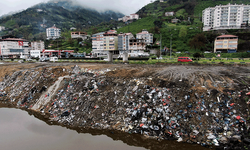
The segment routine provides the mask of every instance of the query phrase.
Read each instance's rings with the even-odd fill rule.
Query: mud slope
[[[123,132],[132,133],[137,133],[160,140],[171,139],[204,145],[213,145],[230,148],[248,148],[250,140],[249,135],[249,110],[250,72],[249,67],[237,66],[177,66],[129,65],[121,65],[79,64],[75,65],[69,64],[49,64],[10,64],[1,66],[2,73],[1,74],[1,102],[16,107],[38,112],[49,118],[50,120],[65,126],[78,129],[85,128],[118,130]]]

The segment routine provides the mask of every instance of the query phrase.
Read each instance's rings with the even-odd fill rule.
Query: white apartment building
[[[22,55],[26,56],[27,57],[29,56],[29,52],[31,48],[29,46],[29,42],[25,41],[27,40],[16,38],[7,38],[5,39],[1,39],[0,42],[0,55],[4,57],[10,57],[17,58],[21,56]]]
[[[44,41],[33,41],[35,42],[31,42],[31,50],[40,50],[41,53],[45,48]]]
[[[153,44],[153,34],[148,32],[147,30],[142,30],[142,32],[136,34],[136,38],[138,39],[142,39],[146,41],[144,41],[146,44],[147,45]]]
[[[55,24],[54,26],[46,29],[47,40],[48,39],[55,39],[60,38],[61,33],[61,29],[57,28],[56,28]]]
[[[0,26],[0,31],[6,30],[5,29],[5,27],[4,26]]]
[[[103,34],[106,32],[101,32],[99,33],[93,34],[92,37],[92,54],[97,55],[97,57],[99,57],[107,55],[107,51],[104,51],[104,41]]]
[[[221,5],[213,7],[206,8],[203,12],[202,21],[204,25],[203,30],[204,31],[212,30],[225,29],[241,29],[249,20],[250,22],[250,5],[246,5],[230,4],[230,3],[227,5]]]

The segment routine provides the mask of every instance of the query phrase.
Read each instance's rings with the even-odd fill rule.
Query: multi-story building
[[[44,41],[33,41],[35,42],[31,42],[31,50],[40,50],[41,53],[45,48]]]
[[[30,49],[29,42],[27,40],[18,38],[5,38],[0,40],[0,55],[4,57],[8,57],[17,58],[23,55],[27,57],[29,56],[29,52],[31,48]]]
[[[142,30],[142,32],[136,34],[136,38],[138,39],[142,39],[146,40],[144,41],[146,44],[147,45],[153,44],[153,34],[148,32],[147,30]]]
[[[139,15],[137,14],[130,14],[130,16],[125,16],[122,18],[118,18],[118,21],[121,21],[126,22],[130,20],[135,20],[133,19],[138,20],[139,19]]]
[[[142,52],[143,53],[145,49],[146,51],[146,44],[144,39],[135,39],[133,38],[128,41],[130,41],[130,45],[129,46],[130,52]]]
[[[5,27],[4,26],[0,26],[0,31],[6,30],[5,29]]]
[[[130,40],[130,39],[134,38],[133,34],[131,33],[122,33],[118,35],[118,49],[120,52],[121,55],[124,51],[128,51],[129,50]]]
[[[71,32],[71,38],[83,38],[81,39],[86,40],[87,38],[87,33],[85,32]]]
[[[119,54],[118,47],[118,39],[117,32],[114,30],[110,30],[108,31],[103,34],[104,38],[103,37],[104,41],[104,50],[107,51],[118,51]]]
[[[55,24],[54,26],[46,29],[47,40],[48,39],[55,39],[60,38],[61,33],[61,29],[57,28],[56,28]]]
[[[214,52],[218,51],[227,52],[229,50],[236,50],[237,52],[238,42],[238,37],[233,35],[223,35],[216,37],[214,44]]]
[[[104,39],[103,34],[106,32],[101,32],[99,33],[93,34],[92,37],[92,54],[97,55],[95,56],[100,57],[106,55],[107,55],[107,51],[104,51],[104,45],[103,47],[104,41]]]
[[[221,5],[213,7],[206,8],[203,12],[202,21],[204,25],[203,30],[204,31],[212,30],[227,29],[240,29],[243,27],[242,26],[246,25],[249,20],[250,20],[250,5],[243,5],[234,4],[234,5],[229,3],[228,5]]]

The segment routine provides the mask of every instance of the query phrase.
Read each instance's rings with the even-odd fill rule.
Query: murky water
[[[188,149],[192,150],[199,149],[206,149],[198,145],[193,145],[185,143],[178,143],[174,141],[165,141],[161,142],[154,140],[145,139],[138,135],[133,135],[122,133],[117,133],[109,131],[104,132],[102,131],[97,132],[96,130],[94,134],[93,131],[89,131],[89,133],[79,133],[73,130],[70,130],[64,127],[46,124],[45,122],[38,119],[33,116],[30,116],[27,112],[18,109],[8,108],[0,108],[0,149],[7,150],[62,150],[67,150],[71,149],[78,150],[117,150],[115,149],[124,150],[131,150],[160,149],[166,149],[170,150],[183,149],[187,150]]]

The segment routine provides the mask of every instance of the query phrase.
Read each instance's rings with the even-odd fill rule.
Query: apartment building
[[[129,41],[130,43],[129,48],[131,53],[135,53],[136,52],[140,53],[144,53],[144,50],[146,50],[146,44],[144,39],[130,39]]]
[[[104,42],[103,35],[105,32],[102,32],[94,34],[92,36],[92,51],[93,55],[97,55],[95,56],[99,57],[103,56],[108,54],[106,53],[108,52],[104,51],[104,47],[103,46]]]
[[[218,51],[227,52],[229,50],[236,50],[237,52],[238,42],[238,37],[233,35],[223,35],[216,37],[214,44],[214,52]]]
[[[250,21],[250,5],[246,5],[230,4],[230,3],[227,5],[221,5],[213,7],[205,8],[207,9],[203,10],[202,21],[204,25],[203,30],[204,31],[212,30],[227,29],[240,29],[247,24],[248,21]]]
[[[110,30],[108,31],[103,34],[104,44],[104,50],[107,51],[118,51],[118,36],[116,31],[114,30]]]
[[[40,50],[41,53],[45,48],[45,46],[44,41],[33,41],[35,42],[31,42],[31,50]]]
[[[136,34],[136,38],[138,39],[142,39],[146,40],[144,42],[147,44],[145,45],[149,45],[153,44],[153,34],[148,32],[147,30],[142,30],[142,32]]]
[[[0,26],[0,31],[6,30],[5,29],[5,27],[4,26]]]
[[[6,39],[1,39],[0,42],[0,55],[4,57],[7,57],[18,58],[22,55],[27,56],[29,56],[29,52],[31,48],[30,49],[29,42],[27,40],[18,38],[4,38]]]
[[[48,39],[55,39],[60,38],[61,33],[61,29],[57,28],[54,24],[54,26],[46,29],[47,40]]]
[[[122,33],[118,35],[118,49],[120,52],[121,55],[124,51],[128,51],[129,49],[129,47],[130,39],[134,38],[133,34],[131,33]]]

